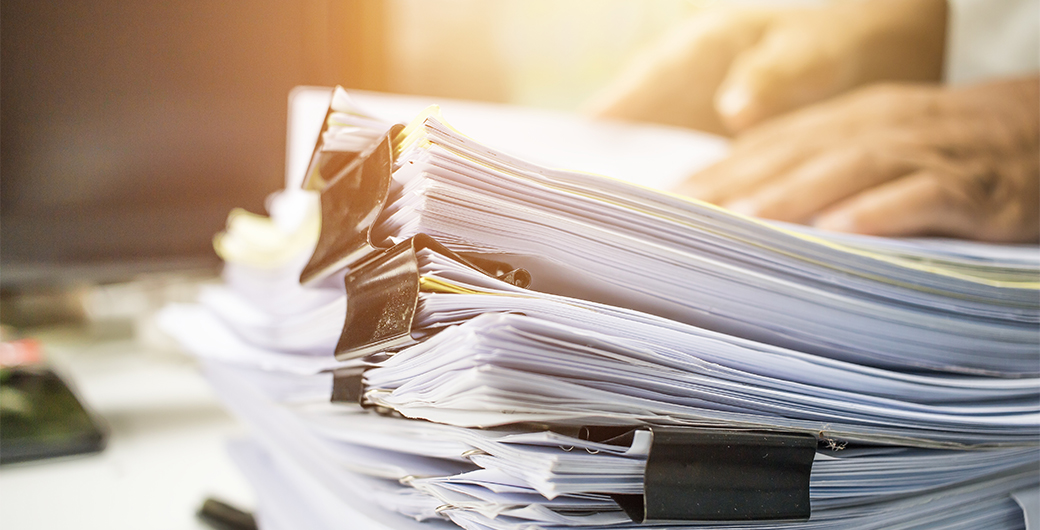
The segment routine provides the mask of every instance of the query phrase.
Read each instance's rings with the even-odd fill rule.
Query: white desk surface
[[[44,341],[45,353],[56,369],[72,383],[82,400],[106,421],[110,431],[107,448],[101,454],[0,467],[0,525],[6,530],[35,529],[209,529],[194,516],[205,497],[212,495],[250,510],[254,502],[253,492],[230,461],[225,448],[227,439],[245,432],[243,428],[221,408],[190,357],[173,349],[146,347],[132,339],[96,339],[79,329],[52,329],[36,335]]]

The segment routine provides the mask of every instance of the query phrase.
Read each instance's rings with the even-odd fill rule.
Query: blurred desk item
[[[253,507],[253,494],[231,463],[226,448],[227,439],[241,433],[241,427],[220,408],[191,358],[159,345],[142,345],[142,341],[127,337],[98,336],[87,328],[63,326],[34,331],[53,369],[65,379],[89,408],[103,418],[109,430],[108,446],[99,454],[4,466],[0,472],[0,508],[6,529],[43,528],[119,529],[158,528],[184,529],[209,528],[195,516],[197,508],[211,494],[243,507]]]
[[[82,403],[57,374],[42,366],[29,365],[12,367],[5,364],[0,368],[0,448],[0,464],[11,464],[100,452],[104,447],[106,438],[105,429],[98,420]],[[4,347],[18,347],[18,343],[3,343]]]

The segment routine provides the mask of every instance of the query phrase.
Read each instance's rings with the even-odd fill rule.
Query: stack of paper
[[[224,284],[206,289],[197,304],[170,306],[161,315],[161,325],[204,360],[206,372],[227,406],[252,427],[255,440],[236,444],[237,459],[257,486],[263,527],[336,527],[349,517],[375,528],[435,527],[453,523],[469,529],[624,528],[650,525],[743,528],[1021,528],[1025,519],[1015,496],[1036,495],[1040,482],[1040,255],[1035,248],[847,236],[761,222],[692,201],[605,177],[546,169],[488,148],[450,128],[434,109],[387,135],[388,123],[369,117],[338,92],[308,173],[307,190],[287,190],[272,201],[270,219],[236,211],[215,246],[227,264]],[[757,436],[804,461],[770,476],[765,461],[778,456],[742,442]],[[774,492],[800,491],[797,477],[806,478],[804,512],[797,498],[777,501]],[[767,498],[770,510],[742,512],[741,496]],[[720,432],[728,449],[709,459],[709,443]],[[660,484],[662,477],[697,490]],[[692,477],[710,468],[721,477]],[[703,494],[667,497],[677,491]]]

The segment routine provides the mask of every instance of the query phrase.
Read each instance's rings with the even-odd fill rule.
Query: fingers
[[[955,208],[955,203],[943,185],[944,176],[932,170],[921,170],[907,176],[866,191],[837,206],[816,219],[814,226],[827,230],[883,236],[903,236],[929,234],[939,234],[970,237],[972,220],[970,213],[963,208]]]
[[[928,114],[939,94],[937,90],[914,87],[881,86],[811,106],[761,124],[739,137],[728,157],[688,179],[676,191],[754,215],[791,221],[804,221],[815,212],[854,193],[910,172],[926,162],[932,163],[943,150],[963,151],[950,135],[978,131],[954,120],[922,120],[917,114]],[[978,144],[980,139],[972,135],[969,144]]]
[[[823,153],[796,167],[787,173],[776,177],[749,193],[724,203],[724,207],[743,214],[790,222],[805,222],[818,212],[835,203],[860,192],[911,172],[919,166],[912,155],[894,156],[891,150],[853,147]]]
[[[721,134],[728,132],[719,120],[712,102],[713,96],[736,55],[753,45],[774,15],[772,10],[721,10],[705,12],[675,28],[653,47],[642,54],[610,84],[584,105],[583,112],[596,117],[657,122],[688,127]]]
[[[724,124],[732,131],[739,132],[768,119],[803,105],[830,97],[852,83],[851,61],[839,54],[830,53],[834,47],[841,45],[840,39],[819,28],[781,28],[773,28],[757,46],[745,51],[737,57],[715,96],[715,108]]]
[[[1003,168],[1011,170],[1026,169],[1017,183],[1013,173],[996,174],[989,171],[983,179],[978,174],[960,173],[950,169],[930,168],[917,171],[906,176],[867,190],[835,206],[816,219],[815,226],[822,229],[882,236],[912,236],[935,235],[994,241],[1033,241],[1040,230],[1036,216],[1037,208],[1035,194],[1038,177],[1035,164],[1029,163]]]
[[[747,195],[775,176],[781,175],[815,153],[821,146],[811,142],[791,142],[758,149],[746,150],[737,148],[725,159],[712,165],[692,176],[675,189],[677,193],[688,195],[709,202],[720,204]]]
[[[715,96],[715,107],[723,123],[735,132],[740,132],[767,119],[798,107],[823,100],[860,85],[886,80],[921,81],[937,80],[941,72],[945,25],[945,0],[874,0],[870,2],[831,2],[818,8],[798,12],[771,25],[758,44],[738,56]]]
[[[987,97],[966,98],[951,90],[915,85],[883,85],[836,98],[764,123],[738,138],[729,157],[693,176],[676,191],[747,214],[793,222],[813,221],[822,228],[889,236],[940,235],[995,241],[1034,241],[1040,233],[1040,165],[1036,102],[1021,104],[995,86]],[[1039,90],[1035,77],[1012,86],[1023,93]]]
[[[821,153],[840,148],[856,135],[855,127],[845,126],[847,121],[854,121],[862,112],[844,105],[824,104],[815,106],[771,121],[740,137],[728,157],[692,176],[676,188],[675,192],[720,204],[751,195],[759,188],[778,178]],[[862,145],[862,139],[857,138],[854,145]]]
[[[813,142],[823,145],[839,147],[850,142],[858,143],[861,137],[881,129],[900,140],[922,143],[923,138],[919,136],[921,127],[933,127],[937,132],[948,129],[947,124],[937,124],[933,109],[948,111],[942,104],[944,91],[938,87],[913,84],[879,84],[861,88],[771,119],[740,134],[736,146],[743,150],[763,149],[772,145]]]

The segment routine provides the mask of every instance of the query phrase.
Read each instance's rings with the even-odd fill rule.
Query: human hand
[[[946,18],[946,0],[862,0],[838,1],[815,7],[708,10],[686,21],[635,60],[627,70],[589,102],[585,111],[594,116],[665,123],[717,133],[738,132],[766,119],[840,93],[860,85],[884,80],[933,81],[941,77]]]
[[[922,85],[877,85],[783,116],[748,132],[736,140],[728,157],[686,180],[676,191],[746,214],[790,222],[809,223],[824,229],[888,236],[941,235],[993,241],[1035,241],[1040,233],[1040,79],[1035,77],[956,89]]]

